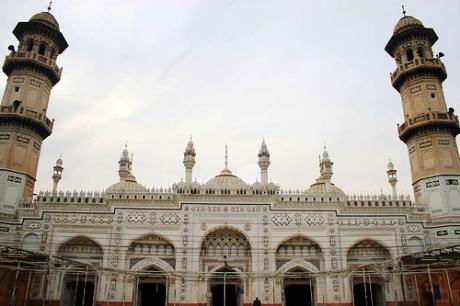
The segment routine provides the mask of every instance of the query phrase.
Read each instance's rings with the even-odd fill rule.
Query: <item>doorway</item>
[[[226,284],[225,286],[223,284],[219,284],[212,286],[211,290],[212,296],[212,306],[240,306],[240,299],[239,299],[241,291],[240,287],[236,285],[232,284]]]
[[[314,306],[312,297],[313,289],[307,284],[291,284],[284,287],[284,292],[285,296],[286,306]]]
[[[94,301],[95,286],[93,281],[86,281],[70,280],[65,283],[65,287],[63,299],[63,305],[68,306],[92,306]]]
[[[362,284],[357,284],[353,287],[354,305],[357,306],[385,306],[385,300],[383,294],[382,286],[378,284],[370,284],[366,283],[366,284],[360,283]]]
[[[166,285],[159,283],[149,283],[148,282],[139,284],[138,289],[138,293],[137,306],[153,306],[151,305],[160,306],[164,306],[166,302]]]

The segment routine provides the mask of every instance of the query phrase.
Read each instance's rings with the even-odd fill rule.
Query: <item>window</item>
[[[424,51],[423,47],[418,47],[417,52],[418,57],[420,58],[424,58]]]
[[[407,59],[408,61],[412,61],[414,58],[414,54],[412,49],[407,49],[406,53]]]
[[[39,49],[38,53],[43,56],[45,56],[46,49],[46,45],[43,43],[41,43],[39,47]]]
[[[27,42],[26,51],[32,51],[33,47],[33,42],[34,41],[30,40]]]

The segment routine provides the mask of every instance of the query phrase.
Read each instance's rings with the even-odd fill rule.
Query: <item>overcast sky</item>
[[[325,143],[334,163],[333,182],[349,194],[390,192],[386,176],[386,167],[390,155],[398,171],[400,191],[412,194],[410,172],[406,146],[398,138],[396,127],[403,117],[399,94],[390,86],[389,73],[395,69],[394,61],[383,49],[401,15],[401,1],[334,1],[165,0],[73,0],[55,0],[52,10],[70,46],[57,60],[64,68],[62,79],[52,91],[48,116],[55,119],[53,134],[43,143],[35,192],[52,188],[52,167],[61,153],[65,168],[60,186],[62,190],[101,190],[118,181],[117,162],[126,140],[130,152],[134,153],[134,174],[140,183],[147,186],[168,186],[184,177],[183,152],[189,136],[193,135],[197,156],[193,176],[203,183],[220,172],[224,165],[224,145],[229,145],[229,168],[246,182],[253,183],[258,177],[257,155],[263,136],[272,154],[268,177],[283,188],[306,189],[319,174],[318,157]],[[442,51],[449,76],[444,83],[444,91],[448,105],[460,110],[460,39],[460,1],[405,0],[408,14],[418,17],[426,26],[434,28],[440,39],[434,47],[435,53]],[[2,0],[0,14],[0,43],[6,56],[8,44],[18,44],[11,32],[18,21],[26,21],[35,13],[45,10],[49,2],[42,0]],[[3,74],[0,80],[0,88],[4,89],[6,78]]]

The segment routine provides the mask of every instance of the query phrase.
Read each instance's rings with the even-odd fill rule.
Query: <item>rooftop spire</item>
[[[225,168],[229,167],[228,166],[228,147],[226,143],[225,148]]]
[[[52,8],[52,0],[49,2],[49,5],[47,9],[48,9],[48,12],[49,14]]]
[[[402,12],[405,18],[406,15],[406,12],[405,7],[406,6],[402,5]]]

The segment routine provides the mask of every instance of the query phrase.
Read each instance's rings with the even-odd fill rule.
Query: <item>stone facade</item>
[[[0,221],[1,260],[0,279],[9,285],[0,288],[1,305],[149,305],[215,305],[236,306],[250,305],[258,297],[264,305],[432,305],[458,305],[460,289],[458,266],[450,262],[440,265],[420,263],[404,267],[408,260],[431,259],[424,255],[440,249],[440,256],[460,243],[460,203],[455,193],[458,189],[458,155],[454,132],[458,119],[450,112],[448,129],[440,129],[418,136],[418,129],[407,136],[406,126],[400,126],[400,135],[409,146],[434,133],[432,144],[449,146],[452,162],[448,171],[444,171],[446,156],[435,150],[433,154],[435,169],[428,175],[412,163],[415,192],[426,195],[435,187],[441,193],[439,205],[434,203],[431,196],[416,196],[416,202],[396,193],[396,171],[392,162],[388,166],[389,181],[393,189],[393,195],[359,196],[347,195],[332,182],[333,164],[328,152],[324,151],[319,161],[320,175],[310,187],[300,191],[285,191],[267,179],[271,156],[264,140],[258,153],[261,180],[249,185],[231,172],[226,162],[222,171],[203,185],[191,180],[196,153],[192,139],[187,144],[184,152],[185,180],[165,189],[148,189],[138,183],[132,172],[132,160],[126,147],[122,152],[119,163],[119,182],[108,187],[105,192],[59,192],[58,185],[63,169],[63,161],[58,159],[53,177],[54,187],[52,192],[39,192],[33,201],[24,200],[29,193],[23,195],[21,199],[5,201],[10,187],[22,191],[25,176],[34,174],[1,164],[0,183],[2,217]],[[397,75],[404,65],[392,75],[393,85],[401,91],[407,125],[415,124],[412,117],[418,117],[416,105],[429,105],[430,84],[435,83],[439,110],[432,107],[431,112],[446,112],[439,78],[403,82]],[[403,17],[386,49],[398,60],[411,62],[409,58],[400,59],[397,50],[405,50],[399,39],[404,31],[419,30],[429,36],[419,43],[426,48],[430,64],[445,70],[439,59],[432,59],[433,34],[416,21]],[[50,13],[43,13],[22,27],[54,27],[55,43],[62,43],[58,25]],[[8,82],[1,110],[12,108],[10,96],[14,80]],[[5,61],[13,75],[16,71],[11,58],[20,56],[13,52]],[[421,88],[421,102],[410,95],[414,85]],[[41,95],[35,105],[42,105],[50,97]],[[413,154],[425,155],[418,144]],[[12,135],[5,124],[0,126],[5,134]],[[20,50],[31,49],[21,40]],[[8,139],[0,137],[0,144],[9,145]],[[16,153],[6,158],[17,158]],[[51,57],[54,66],[55,51]],[[47,75],[52,82],[59,81]]]

